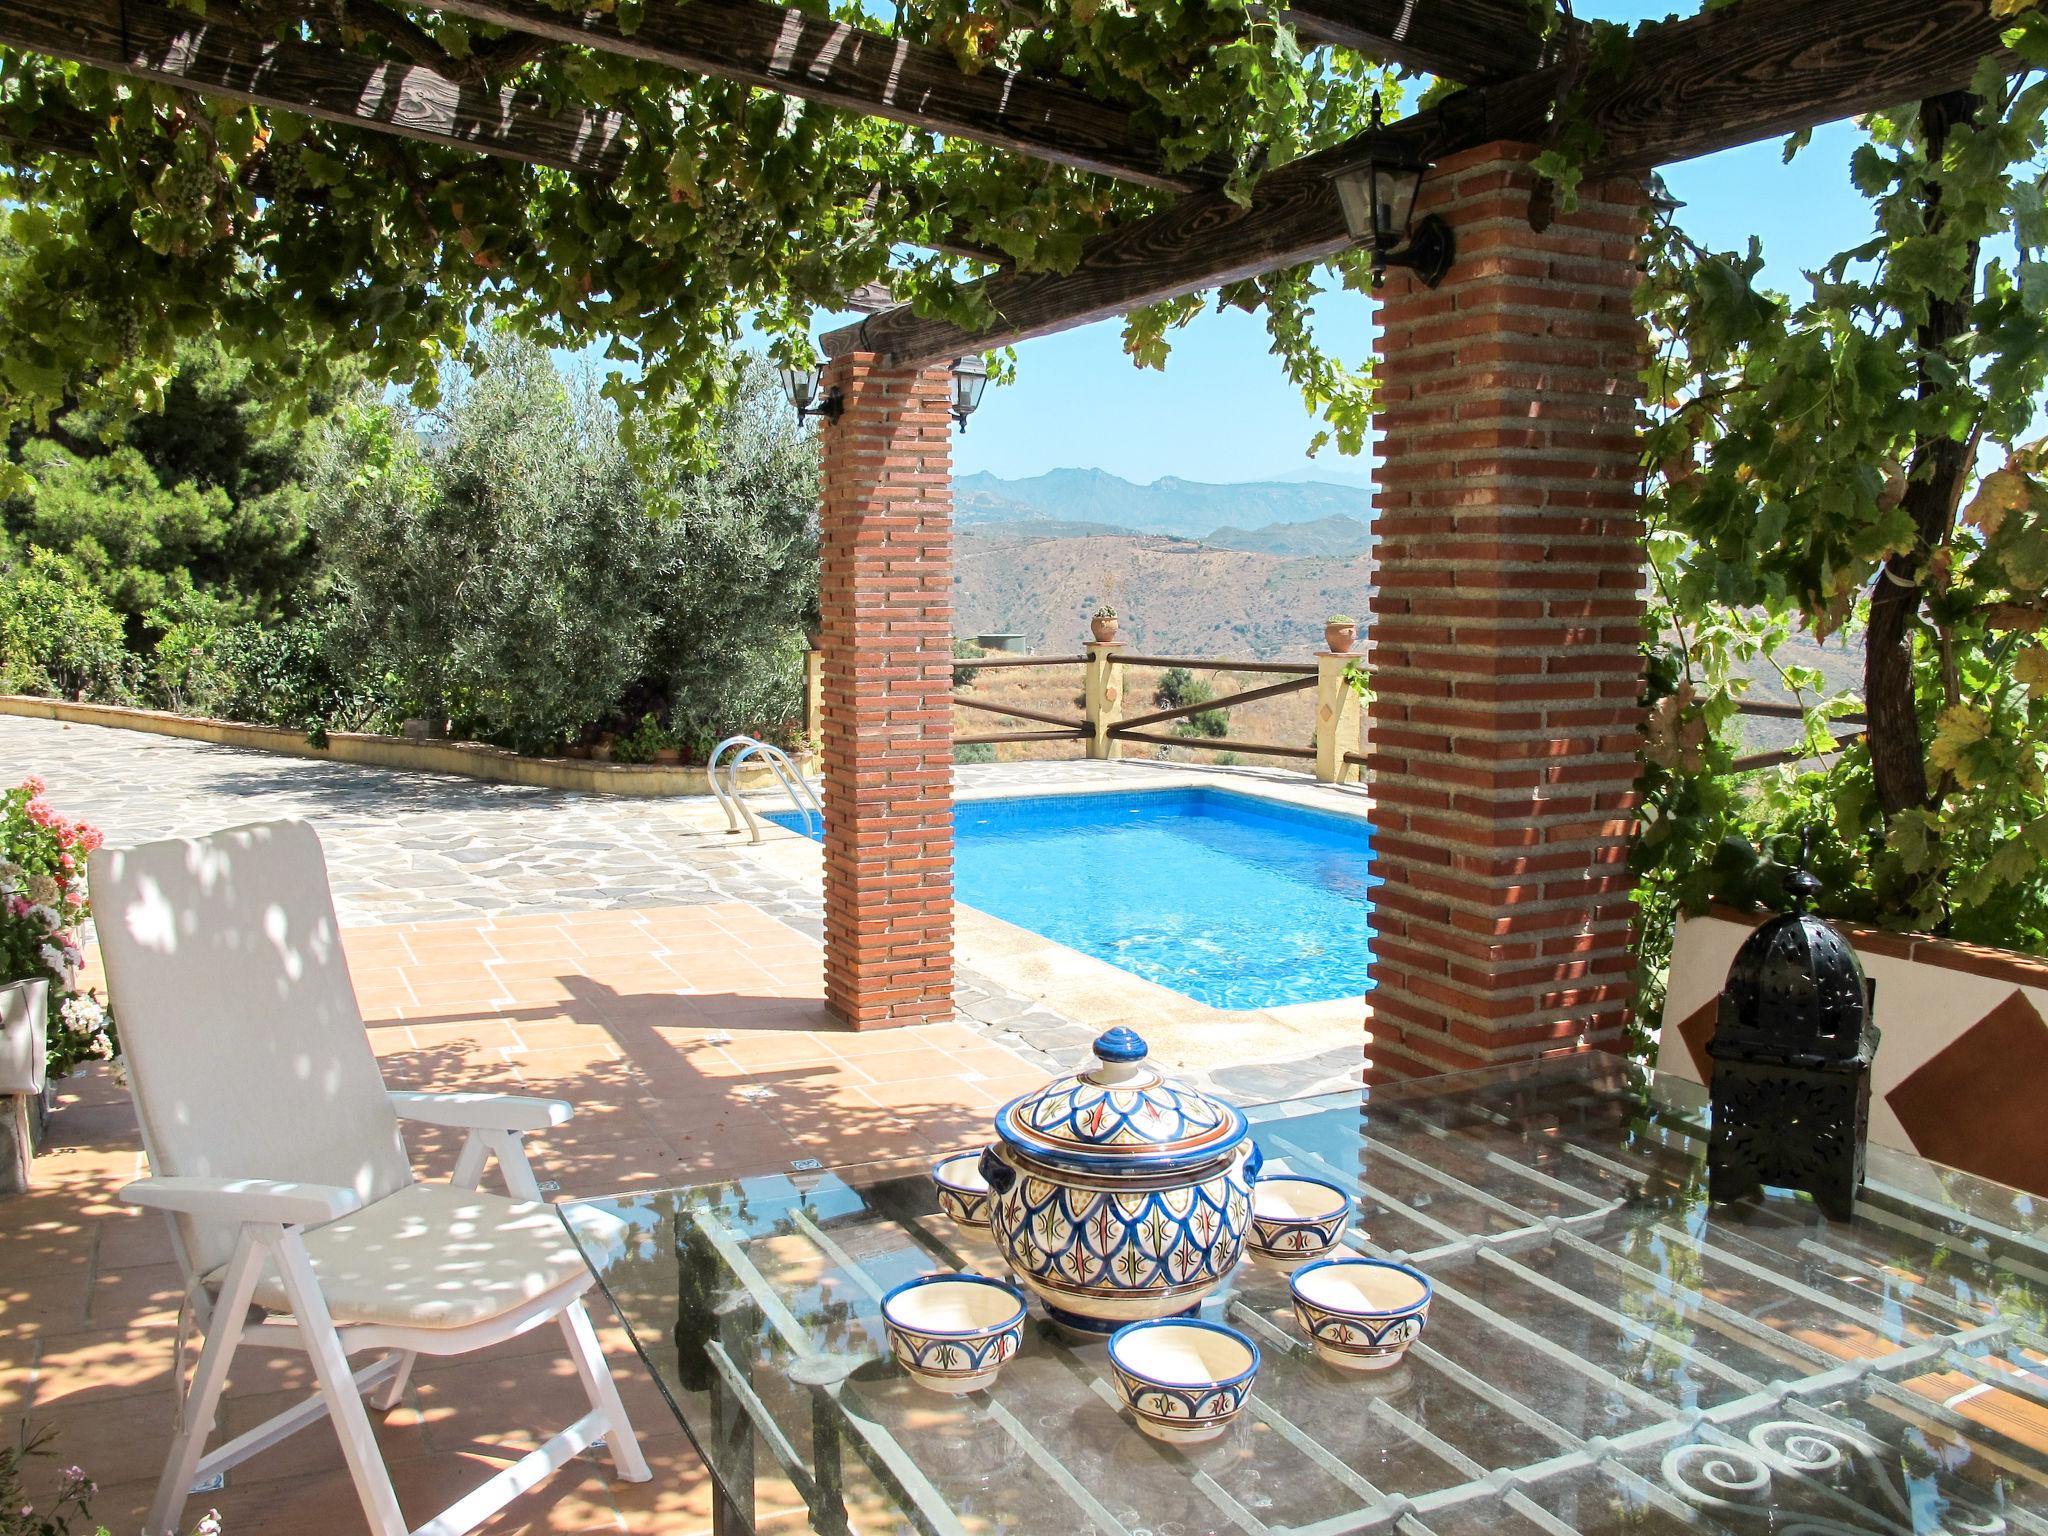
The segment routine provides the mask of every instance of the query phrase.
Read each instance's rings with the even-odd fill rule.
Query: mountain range
[[[1308,479],[1216,484],[1166,477],[1141,485],[1098,469],[1057,469],[1031,478],[1008,480],[983,472],[957,477],[954,486],[955,519],[962,528],[1047,522],[1094,525],[1094,530],[1176,536],[1240,547],[1227,539],[1211,540],[1220,529],[1240,540],[1247,531],[1340,518],[1357,524],[1362,537],[1369,517],[1370,493],[1361,487]]]
[[[1320,641],[1322,621],[1331,611],[1364,612],[1371,575],[1370,494],[1363,487],[1285,478],[1226,486],[1167,477],[1143,486],[1099,470],[1062,469],[1026,479],[1008,480],[980,472],[955,481],[956,560],[955,629],[962,634],[1013,630],[1037,653],[1056,654],[1076,648],[1096,605],[1110,601],[1124,615],[1124,637],[1138,647],[1183,654],[1262,658],[1309,655]]]

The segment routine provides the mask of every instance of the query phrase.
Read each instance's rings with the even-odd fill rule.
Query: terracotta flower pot
[[[1095,616],[1091,620],[1091,630],[1094,640],[1100,643],[1109,643],[1116,639],[1118,631],[1118,621],[1116,617]]]
[[[1336,654],[1345,654],[1350,652],[1356,640],[1357,627],[1355,623],[1342,624],[1330,623],[1325,626],[1324,634],[1327,650]]]
[[[656,750],[653,756],[653,762],[658,765],[669,766],[680,764],[682,755],[679,748],[662,748]]]

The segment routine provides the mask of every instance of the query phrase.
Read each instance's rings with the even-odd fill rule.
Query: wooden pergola
[[[1381,575],[1372,613],[1372,761],[1380,873],[1374,1018],[1378,1069],[1392,1076],[1478,1065],[1533,1051],[1620,1040],[1630,1004],[1627,890],[1640,673],[1642,544],[1637,437],[1640,332],[1629,307],[1646,172],[1676,160],[1963,88],[2002,40],[1989,0],[1749,0],[1640,30],[1619,76],[1588,69],[1582,28],[1544,35],[1528,0],[1291,0],[1283,13],[1306,42],[1331,42],[1463,83],[1429,109],[1266,172],[1244,205],[1225,195],[1218,166],[1174,170],[1124,106],[996,67],[968,75],[947,52],[756,0],[651,0],[630,32],[609,12],[567,13],[532,0],[435,0],[434,9],[508,29],[512,57],[586,49],[758,87],[1160,190],[1171,200],[1090,239],[1071,272],[996,269],[978,281],[993,321],[977,330],[890,306],[824,338],[845,412],[823,430],[822,550],[828,1003],[855,1026],[938,1018],[951,1012],[950,442],[945,365],[957,356],[1019,342],[1239,279],[1328,259],[1353,244],[1337,181],[1390,149],[1433,161],[1422,202],[1456,230],[1459,262],[1434,291],[1394,273],[1383,296],[1378,370],[1382,453],[1376,500]],[[631,129],[616,113],[560,109],[494,81],[489,59],[450,60],[431,46],[324,46],[276,23],[294,4],[266,3],[261,23],[219,0],[200,19],[161,0],[4,0],[0,44],[228,99],[597,178],[617,172]],[[1600,144],[1577,211],[1531,220],[1538,184],[1528,168],[1566,97]],[[12,140],[0,114],[0,154],[94,156],[95,123],[40,120],[31,140]]]

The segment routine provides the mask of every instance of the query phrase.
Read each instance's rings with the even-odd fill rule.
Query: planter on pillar
[[[1377,371],[1382,458],[1375,494],[1378,572],[1372,604],[1373,678],[1368,775],[1376,800],[1374,1063],[1381,1078],[1464,1069],[1578,1044],[1620,1049],[1632,1000],[1627,855],[1634,819],[1644,551],[1638,478],[1638,374],[1644,341],[1630,303],[1646,200],[1633,181],[1587,183],[1578,210],[1537,233],[1529,224],[1532,148],[1496,143],[1442,161],[1429,176],[1417,212],[1442,214],[1456,232],[1458,262],[1437,290],[1391,271],[1384,293]]]
[[[1087,754],[1090,759],[1115,760],[1121,757],[1121,741],[1109,733],[1122,717],[1124,670],[1118,662],[1118,654],[1123,648],[1122,642],[1094,640],[1086,643],[1087,658],[1084,671],[1084,715],[1088,727]]]
[[[911,371],[885,369],[871,354],[850,354],[827,366],[824,385],[841,393],[842,413],[821,428],[820,716],[824,777],[825,999],[830,1012],[858,1028],[950,1018],[952,1008],[951,464],[948,366]]]

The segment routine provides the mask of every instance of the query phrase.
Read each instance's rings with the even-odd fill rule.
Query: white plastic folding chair
[[[591,1404],[585,1415],[413,1532],[460,1536],[601,1439],[620,1478],[642,1482],[650,1475],[581,1298],[594,1280],[559,1209],[544,1202],[521,1139],[570,1118],[564,1101],[494,1094],[387,1092],[356,1005],[317,835],[303,822],[276,822],[94,854],[88,869],[93,912],[151,1174],[122,1190],[126,1201],[166,1212],[203,1343],[144,1536],[173,1536],[193,1485],[330,1416],[374,1536],[407,1535],[364,1405],[397,1406],[416,1356],[468,1354],[555,1320]],[[319,1392],[283,1413],[203,1455],[232,1354],[240,1343],[257,1341],[306,1351]],[[467,1137],[448,1185],[417,1180],[400,1130],[401,1119],[463,1130]],[[599,1212],[569,1213],[585,1244],[624,1244],[625,1224]],[[496,1157],[509,1195],[478,1189],[489,1158]],[[348,1357],[369,1350],[378,1357],[357,1370]]]

